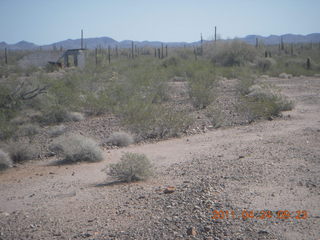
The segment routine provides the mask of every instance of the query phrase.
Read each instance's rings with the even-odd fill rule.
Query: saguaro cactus
[[[109,65],[111,62],[111,48],[112,47],[108,46],[108,59]]]
[[[217,40],[217,27],[215,25],[215,34],[214,32],[215,43]]]
[[[6,66],[8,63],[8,59],[7,48],[5,48],[5,62]]]
[[[311,69],[311,60],[312,59],[308,58],[307,57],[306,66],[308,70]]]
[[[132,45],[131,49],[132,59],[134,59],[134,42],[132,40]]]
[[[163,47],[163,43],[161,43],[161,58],[165,57],[164,56],[164,52],[162,51],[164,51]]]

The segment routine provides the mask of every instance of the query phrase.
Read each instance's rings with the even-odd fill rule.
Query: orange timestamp
[[[285,220],[286,219],[295,219],[300,220],[307,219],[308,217],[308,212],[305,210],[290,211],[286,210],[270,211],[272,210],[261,210],[257,211],[245,209],[241,211],[241,214],[237,213],[233,210],[229,211],[230,210],[212,210],[212,214],[211,219],[215,220],[222,219],[240,219],[244,220],[251,219],[262,219],[260,220],[268,219],[272,219],[272,218]]]

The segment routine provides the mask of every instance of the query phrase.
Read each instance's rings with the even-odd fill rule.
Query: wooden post
[[[260,47],[259,46],[259,42],[257,37],[256,39],[256,48]]]
[[[109,65],[111,62],[111,48],[112,47],[108,46],[108,59]]]
[[[8,62],[8,57],[7,54],[8,56],[7,52],[7,48],[5,48],[5,63],[7,66]]]
[[[132,49],[131,53],[132,51],[132,56],[131,56],[133,60],[134,58],[134,42],[132,40]]]
[[[157,49],[155,47],[154,51],[154,55],[156,59],[157,57]]]
[[[166,47],[166,57],[168,57],[168,46],[166,45],[165,49]]]
[[[95,48],[95,64],[97,67],[98,61],[97,54],[98,50],[99,49]]]
[[[81,30],[81,49],[83,49],[83,30]]]
[[[158,48],[158,56],[159,60],[161,57],[160,52],[160,48]]]

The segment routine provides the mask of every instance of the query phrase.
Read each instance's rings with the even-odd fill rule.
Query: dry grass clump
[[[115,132],[110,135],[112,136],[108,136],[110,137],[106,139],[105,143],[108,145],[116,146],[120,147],[124,147],[129,145],[133,143],[134,143],[134,138],[129,134],[125,132]]]
[[[79,112],[69,112],[67,115],[68,120],[71,121],[72,121],[76,122],[84,120],[85,118],[83,114]]]
[[[61,125],[54,126],[49,129],[48,133],[50,136],[51,137],[57,137],[63,134],[67,131],[67,129],[65,125],[61,124]]]
[[[279,78],[288,79],[292,78],[292,74],[282,73],[280,75],[279,73]]]
[[[40,132],[40,128],[39,126],[34,124],[29,123],[24,125],[20,126],[17,133],[15,134],[18,136],[24,136],[31,137],[39,133]]]
[[[96,141],[90,138],[81,135],[73,134],[74,135],[64,136],[59,138],[50,146],[50,150],[54,151],[54,152],[63,157],[63,161],[66,163],[84,162],[97,162],[103,160],[103,154]]]
[[[150,161],[147,157],[147,156],[143,154],[133,153],[125,153],[121,158],[119,163],[114,164],[110,164],[108,172],[105,168],[107,174],[116,178],[120,181],[128,182],[144,180],[151,176],[153,174],[152,165]]]
[[[37,157],[37,151],[36,147],[30,144],[25,143],[21,142],[13,142],[13,141],[9,143],[7,148],[10,156],[14,163],[15,162],[21,162],[29,160],[31,160]]]
[[[0,171],[2,171],[8,168],[12,167],[13,164],[12,161],[7,153],[0,149]]]

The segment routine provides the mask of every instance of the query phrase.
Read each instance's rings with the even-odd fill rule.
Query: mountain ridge
[[[105,37],[84,38],[84,48],[93,49],[97,47],[107,48],[108,46],[112,47],[127,48],[131,48],[132,42],[139,47],[147,46],[152,47],[159,47],[163,44],[172,47],[177,47],[194,45],[198,45],[201,41],[191,42],[172,42],[150,41],[147,40],[143,41],[137,41],[129,40],[117,41],[113,38],[104,36]],[[279,44],[282,38],[284,43],[320,43],[320,33],[313,33],[305,35],[288,33],[281,35],[270,35],[266,37],[259,35],[248,35],[242,38],[233,38],[236,39],[241,40],[249,44],[255,44],[257,39],[267,45]],[[34,50],[40,48],[46,50],[50,50],[55,48],[59,49],[61,47],[65,49],[81,48],[81,39],[68,39],[50,44],[44,45],[37,45],[31,42],[28,42],[23,40],[17,43],[13,44],[8,44],[4,41],[0,42],[0,49],[19,50]]]

